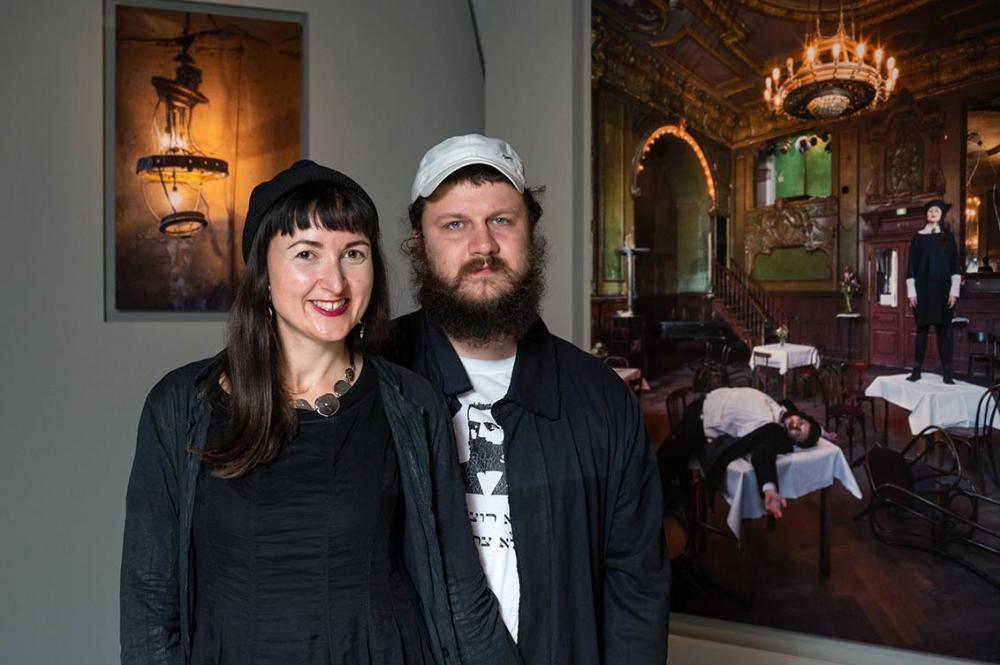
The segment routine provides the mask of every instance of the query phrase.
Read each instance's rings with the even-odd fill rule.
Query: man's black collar
[[[559,376],[554,338],[549,332],[543,321],[539,318],[519,342],[510,386],[504,399],[514,402],[538,415],[554,420],[559,417]],[[422,312],[426,339],[431,353],[441,373],[442,389],[447,396],[456,396],[473,389],[470,380],[454,348],[443,331],[432,325]]]

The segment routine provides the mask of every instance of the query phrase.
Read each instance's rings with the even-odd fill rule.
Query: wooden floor
[[[921,551],[886,545],[873,538],[867,519],[852,520],[866,505],[870,486],[860,465],[854,471],[865,498],[857,500],[838,484],[830,492],[832,550],[830,578],[822,578],[818,571],[818,493],[789,502],[788,511],[772,531],[761,518],[750,525],[758,585],[751,610],[720,589],[734,590],[742,588],[735,542],[718,537],[710,538],[698,561],[706,574],[699,587],[683,576],[676,577],[672,600],[674,610],[697,615],[914,650],[1000,663],[1000,591],[959,565]],[[667,433],[664,398],[671,388],[690,384],[691,371],[679,370],[651,381],[652,390],[640,397],[651,440],[659,442]],[[903,410],[890,410],[890,446],[898,450],[910,437]],[[1000,557],[980,557],[983,565],[1000,577]],[[796,404],[819,417],[823,407],[801,399]],[[723,526],[725,511],[720,499],[712,520]],[[987,514],[986,521],[1000,530],[1000,513]],[[995,497],[999,491],[993,485],[989,490]],[[869,430],[869,442],[876,440]],[[855,454],[861,454],[856,440]]]

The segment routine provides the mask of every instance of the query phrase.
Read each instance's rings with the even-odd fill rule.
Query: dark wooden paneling
[[[843,297],[837,292],[775,292],[769,293],[785,313],[790,334],[789,340],[794,343],[801,343],[821,347],[826,358],[848,358],[848,325],[854,325],[853,337],[854,353],[856,358],[863,358],[865,322],[851,323],[844,319],[837,319],[836,314],[843,310]]]

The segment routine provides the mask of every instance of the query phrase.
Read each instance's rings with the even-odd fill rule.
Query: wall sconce
[[[158,99],[154,112],[153,131],[158,153],[141,157],[137,162],[136,172],[143,180],[143,197],[152,215],[158,220],[160,231],[170,237],[188,237],[202,230],[208,223],[208,205],[203,193],[205,182],[228,177],[228,165],[226,161],[205,155],[195,146],[191,132],[193,108],[209,101],[198,89],[203,78],[188,51],[196,36],[189,34],[190,14],[185,17],[183,34],[175,40],[180,46],[180,53],[173,59],[178,63],[173,80],[154,75],[150,81],[157,91]]]

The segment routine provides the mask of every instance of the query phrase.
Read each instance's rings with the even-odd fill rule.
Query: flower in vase
[[[841,275],[842,279],[839,283],[839,289],[844,298],[846,312],[852,312],[852,298],[861,293],[861,283],[853,267],[845,266]]]

